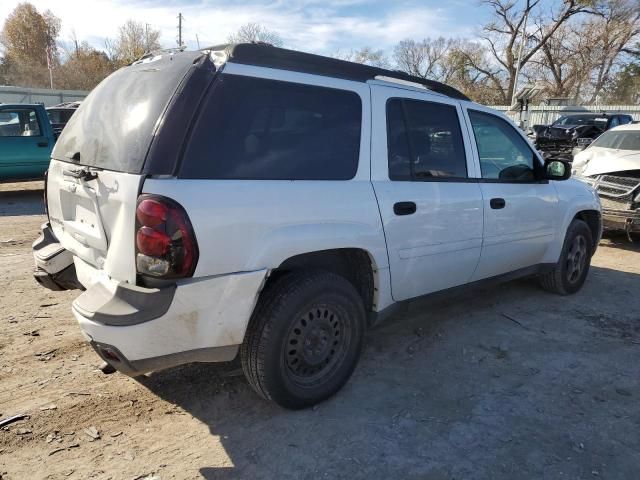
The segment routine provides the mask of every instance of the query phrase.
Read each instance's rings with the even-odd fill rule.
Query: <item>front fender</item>
[[[574,179],[570,179],[563,182],[555,182],[559,200],[558,207],[558,215],[556,223],[556,240],[553,245],[548,251],[545,259],[545,263],[556,263],[559,259],[562,248],[568,227],[573,220],[580,212],[589,211],[596,211],[601,214],[601,207],[599,197],[593,188],[581,181]],[[602,230],[602,224],[600,224],[600,232],[595,240],[596,246],[600,239]]]

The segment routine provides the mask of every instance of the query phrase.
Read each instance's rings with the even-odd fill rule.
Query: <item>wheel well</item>
[[[313,269],[329,271],[345,278],[356,288],[362,299],[367,312],[371,312],[373,308],[375,284],[374,277],[374,269],[371,258],[365,250],[354,248],[343,248],[311,252],[295,256],[286,260],[276,269],[272,271],[268,282],[287,272],[302,269]]]
[[[573,219],[579,219],[585,222],[588,226],[591,231],[593,243],[592,247],[592,251],[594,254],[597,247],[601,232],[601,217],[599,212],[595,210],[586,210],[577,213]]]

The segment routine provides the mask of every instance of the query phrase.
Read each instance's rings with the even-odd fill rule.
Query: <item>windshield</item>
[[[607,117],[580,115],[569,115],[567,116],[563,116],[556,120],[553,124],[555,126],[575,126],[586,125],[597,126],[605,130],[607,123]]]
[[[630,130],[626,131],[622,130],[623,131],[609,131],[604,133],[595,140],[591,145],[593,147],[609,148],[613,149],[630,150],[640,150],[640,130]]]
[[[197,58],[201,56],[201,52],[184,52],[179,54],[163,54],[119,70],[111,75],[97,86],[75,112],[65,127],[52,152],[53,159],[70,162],[73,156],[80,157],[79,164],[129,173],[141,173],[156,125],[178,86]]]

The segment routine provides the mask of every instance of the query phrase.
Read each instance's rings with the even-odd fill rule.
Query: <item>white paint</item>
[[[112,345],[119,349],[127,359],[133,361],[204,348],[242,344],[248,320],[255,304],[258,292],[266,274],[266,270],[258,271],[185,281],[179,282],[172,304],[166,314],[157,319],[136,325],[125,327],[106,326],[92,321],[82,316],[73,308],[73,312],[83,331],[95,341]],[[114,282],[109,282],[104,285],[111,290],[115,287]]]
[[[405,98],[430,101],[454,106],[462,119],[462,111],[458,102],[438,94],[389,85],[375,84],[371,86],[373,107],[372,161],[372,178],[386,235],[392,283],[392,295],[394,300],[398,301],[460,285],[468,282],[478,262],[482,241],[482,195],[478,184],[466,182],[430,182],[390,181],[388,170],[386,111],[387,101],[392,98]],[[398,217],[392,209],[395,203],[405,201],[416,202],[416,213]],[[472,155],[467,153],[467,170],[475,175],[476,169]],[[469,137],[463,134],[465,151],[470,152]],[[466,128],[461,122],[461,132],[465,132]]]
[[[135,253],[135,216],[138,193],[143,176],[106,170],[99,171],[97,180],[86,182],[64,175],[64,170],[74,170],[81,167],[71,163],[52,160],[49,169],[47,188],[49,213],[53,231],[63,247],[70,251],[76,256],[97,267],[102,268],[109,277],[134,284],[136,280]]]

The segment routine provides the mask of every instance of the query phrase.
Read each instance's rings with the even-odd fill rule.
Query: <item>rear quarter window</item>
[[[358,165],[361,128],[362,104],[359,96],[354,92],[343,90],[235,75],[223,75],[205,100],[186,149],[180,173],[181,178],[212,179],[282,180],[348,180],[355,176]]]

